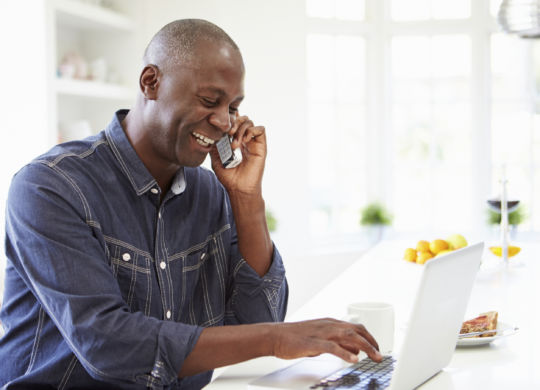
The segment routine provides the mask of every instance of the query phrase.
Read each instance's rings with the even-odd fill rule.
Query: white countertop
[[[540,308],[540,244],[530,243],[517,244],[522,247],[521,253],[510,259],[507,266],[488,251],[490,243],[486,243],[482,265],[477,276],[467,310],[467,318],[472,318],[485,311],[498,310],[500,321],[518,326],[519,330],[516,334],[495,340],[491,344],[475,347],[457,348],[450,363],[444,370],[421,387],[428,390],[473,389],[481,388],[506,390],[511,388],[540,389]],[[297,311],[287,316],[287,322],[322,317],[343,318],[346,314],[346,305],[356,301],[384,301],[394,304],[396,319],[396,347],[400,344],[422,270],[422,266],[402,260],[404,249],[413,244],[403,241],[388,241],[380,244],[367,253],[319,292],[306,304]],[[264,357],[216,370],[215,380],[205,388],[210,390],[243,389],[251,381],[278,368],[291,364],[291,362],[270,357]],[[305,272],[325,272],[321,268]]]

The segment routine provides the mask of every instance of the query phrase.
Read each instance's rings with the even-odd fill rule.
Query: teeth
[[[196,138],[196,142],[201,145],[205,147],[210,145],[208,144],[210,143],[205,142],[202,140],[198,138]]]
[[[195,136],[198,143],[203,146],[213,145],[215,141],[201,134],[194,132],[191,133]]]

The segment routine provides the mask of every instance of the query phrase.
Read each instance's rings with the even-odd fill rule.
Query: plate
[[[473,337],[458,339],[457,344],[458,347],[471,347],[475,346],[486,345],[497,339],[517,333],[518,328],[513,325],[499,321],[497,325],[497,333],[495,336],[487,337]]]

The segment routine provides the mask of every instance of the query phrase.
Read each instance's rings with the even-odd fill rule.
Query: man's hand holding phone
[[[253,122],[246,116],[241,116],[237,114],[234,122],[228,134],[221,140],[217,144],[211,153],[212,167],[218,178],[228,191],[230,195],[237,192],[247,195],[260,195],[262,179],[267,150],[266,142],[265,129],[263,126],[255,126]],[[235,165],[234,152],[238,153],[238,149],[242,157],[239,163],[230,169],[224,168],[224,163],[231,162]],[[230,137],[231,155],[227,150],[229,141],[226,137]],[[218,148],[222,151],[221,157]]]
[[[234,168],[228,169],[224,167],[216,147],[211,150],[212,167],[219,180],[224,186],[228,192],[237,228],[239,250],[246,262],[262,277],[270,268],[273,251],[273,246],[266,223],[264,200],[262,196],[262,179],[267,151],[266,137],[264,127],[255,125],[247,116],[237,116],[228,134],[232,137],[231,148],[240,148],[242,155],[242,162]]]

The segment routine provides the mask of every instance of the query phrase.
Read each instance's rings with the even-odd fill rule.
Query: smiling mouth
[[[216,142],[214,140],[207,137],[201,134],[196,132],[192,132],[191,134],[195,137],[197,143],[204,147],[207,147],[212,145]]]

